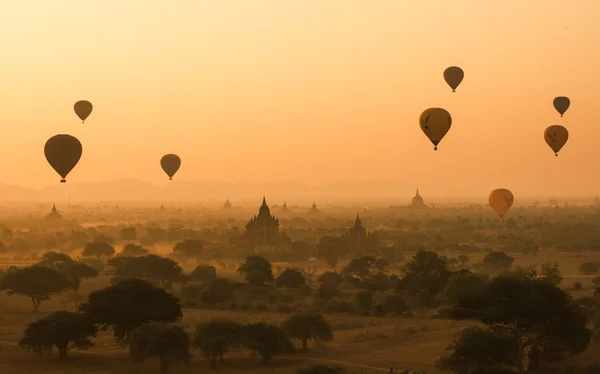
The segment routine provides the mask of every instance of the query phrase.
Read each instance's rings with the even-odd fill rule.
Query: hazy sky
[[[465,191],[486,194],[493,188],[505,187],[518,194],[591,194],[600,189],[597,146],[600,75],[600,0],[512,0],[508,1],[444,0],[125,0],[22,0],[4,3],[0,10],[0,122],[3,128],[0,162],[3,183],[39,187],[57,183],[60,179],[42,155],[45,140],[59,132],[77,136],[84,146],[83,158],[67,179],[70,183],[134,178],[163,184],[167,180],[158,163],[164,153],[177,153],[183,160],[177,179],[249,180],[258,181],[300,180],[315,183],[331,181],[379,179],[403,181],[432,193]],[[453,116],[453,126],[436,152],[417,124],[422,110],[437,106],[446,108]],[[570,130],[570,139],[557,158],[542,139],[545,127],[562,123]],[[451,64],[464,68],[465,79],[455,94],[443,81],[442,71]],[[95,110],[83,125],[73,112],[73,103],[81,99],[92,101]],[[563,120],[551,105],[554,96],[570,96],[572,104]]]

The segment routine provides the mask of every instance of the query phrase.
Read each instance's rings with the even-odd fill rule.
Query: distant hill
[[[379,198],[399,198],[408,201],[414,193],[415,186],[404,185],[398,182],[380,181],[345,181],[315,185],[311,185],[300,182],[263,182],[189,181],[173,180],[162,186],[147,182],[131,179],[123,179],[118,181],[95,183],[75,183],[57,184],[40,189],[35,189],[4,184],[0,184],[0,201],[66,201],[70,197],[72,201],[90,202],[129,201],[170,201],[193,202],[216,202],[223,203],[227,197],[235,205],[243,201],[255,201],[265,195],[271,204],[281,204],[285,201],[306,202],[329,200],[339,200],[374,197]]]

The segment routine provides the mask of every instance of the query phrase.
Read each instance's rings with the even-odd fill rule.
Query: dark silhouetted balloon
[[[567,111],[570,106],[570,99],[567,97],[556,97],[553,101],[554,108],[561,114],[561,117],[563,117],[564,113]]]
[[[452,119],[449,113],[445,109],[439,108],[428,108],[420,116],[419,122],[422,130],[434,145],[434,150],[437,150],[437,146],[449,130],[452,123]]]
[[[79,161],[82,154],[82,145],[78,139],[68,134],[60,134],[54,136],[47,140],[44,149],[45,156],[48,162],[52,167],[62,178],[61,183],[66,183],[66,177]]]
[[[489,204],[502,219],[509,210],[514,202],[514,196],[510,190],[506,189],[494,189],[489,195]]]
[[[452,66],[445,69],[443,74],[446,82],[452,89],[452,92],[455,92],[456,88],[460,85],[464,77],[464,72],[460,67]]]
[[[169,180],[172,180],[172,178],[181,166],[181,159],[177,155],[173,154],[167,154],[162,157],[160,161],[162,168],[169,177]]]
[[[82,120],[82,124],[86,120],[91,113],[93,109],[93,108],[92,104],[88,101],[83,100],[81,101],[77,101],[74,105],[74,109],[77,116]]]
[[[552,125],[547,128],[544,132],[544,138],[546,142],[555,153],[555,156],[558,156],[558,153],[561,149],[566,143],[569,137],[568,130],[564,126],[558,125]]]

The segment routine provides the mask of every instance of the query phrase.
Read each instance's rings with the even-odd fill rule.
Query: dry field
[[[434,366],[436,360],[443,353],[455,334],[472,323],[428,318],[430,313],[415,311],[414,317],[382,318],[327,315],[335,330],[335,340],[317,347],[312,346],[309,352],[274,358],[271,365],[263,366],[257,358],[248,357],[246,352],[232,353],[226,356],[224,365],[218,370],[222,373],[270,373],[293,374],[298,368],[321,362],[339,365],[358,373],[388,373],[390,365],[398,369],[423,370],[431,374],[439,373]],[[117,346],[110,335],[99,336],[96,346],[87,351],[72,351],[68,360],[60,362],[54,354],[34,355],[15,346],[27,324],[54,310],[63,309],[73,310],[73,304],[68,295],[59,295],[42,304],[38,314],[31,313],[31,301],[24,297],[1,294],[0,299],[0,374],[20,373],[68,374],[75,373],[150,373],[158,371],[158,361],[153,358],[142,364],[135,364],[130,361],[126,351]],[[577,274],[577,269],[582,262],[600,261],[600,255],[580,254],[546,253],[536,257],[526,257],[510,254],[516,258],[515,265],[522,266],[551,261],[559,264],[565,278],[562,286],[577,297],[592,295],[591,278]],[[198,322],[216,317],[230,318],[239,322],[262,321],[278,323],[286,319],[286,314],[240,311],[223,311],[192,309],[184,309],[183,325],[191,331]],[[194,351],[194,360],[189,366],[175,365],[172,369],[172,373],[189,373],[210,372],[207,362],[198,351]],[[80,292],[83,298],[91,291],[107,286],[109,277],[103,276],[96,279],[84,281]],[[598,355],[598,347],[592,347],[586,354],[585,360]],[[583,282],[583,290],[577,291],[571,289],[574,281]],[[233,275],[235,269],[222,269],[221,275]],[[471,263],[480,262],[480,258],[470,255]],[[0,269],[12,264],[7,261],[0,263]],[[276,264],[283,267],[287,264]]]

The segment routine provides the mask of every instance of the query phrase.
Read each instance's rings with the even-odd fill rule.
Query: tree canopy
[[[179,321],[182,315],[179,299],[168,293],[164,289],[155,287],[142,279],[125,279],[115,285],[90,293],[87,302],[79,305],[79,310],[87,314],[92,321],[105,329],[112,329],[115,337],[119,340],[124,341],[128,338],[134,329],[150,321],[169,323]]]

